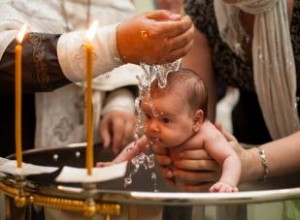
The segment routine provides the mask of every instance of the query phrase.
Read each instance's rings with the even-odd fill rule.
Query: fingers
[[[185,47],[179,48],[174,50],[168,54],[167,58],[165,58],[165,61],[168,62],[173,62],[178,59],[184,56],[189,52],[193,45],[193,41],[190,41],[189,43],[184,46]]]
[[[178,179],[182,182],[193,185],[206,183],[209,182],[215,182],[219,180],[221,174],[219,172],[201,171],[194,171],[196,172],[190,171],[184,171],[176,169],[173,172],[173,174],[174,178]]]
[[[103,142],[103,146],[104,148],[108,148],[110,146],[111,142],[109,127],[109,121],[104,118],[103,119],[100,126],[100,135]]]
[[[139,15],[134,18],[122,23],[118,26],[116,35],[117,41],[117,46],[120,56],[125,62],[129,62],[137,64],[144,62],[150,64],[160,64],[168,62],[172,62],[182,57],[191,49],[194,29],[191,19],[187,16],[183,16],[166,11],[155,11],[143,15]]]
[[[135,119],[134,115],[128,113],[122,112],[110,112],[103,116],[100,128],[100,132],[104,147],[106,148],[110,146],[111,146],[114,153],[116,154],[120,152],[122,148],[133,140],[133,136],[134,120]]]
[[[185,192],[208,192],[211,187],[213,183],[214,182],[209,182],[193,183],[189,184],[191,183],[180,182],[182,181],[174,178],[168,178],[167,180],[166,178],[166,183],[168,186],[175,187],[180,191]]]
[[[172,161],[170,157],[166,155],[155,155],[155,159],[156,163],[163,167],[167,167],[167,166],[171,165]]]
[[[207,192],[211,186],[213,184],[209,182],[207,183],[203,183],[194,185],[192,184],[185,184],[180,186],[176,186],[182,191],[187,192]]]
[[[218,123],[215,123],[215,127],[223,134],[227,141],[236,141],[236,139],[232,134],[222,127],[222,124]]]
[[[208,154],[206,150],[200,149],[196,149],[198,150],[185,150],[178,153],[178,158],[194,160],[200,160],[200,159],[204,160],[208,160],[212,159],[210,155]]]
[[[134,116],[130,114],[126,120],[125,122],[124,131],[124,138],[122,142],[122,146],[124,146],[133,141],[134,139],[134,128],[135,118]]]
[[[124,124],[123,120],[119,118],[115,118],[112,124],[112,147],[113,153],[117,154],[121,150],[123,146],[122,147],[122,142],[124,138]]]
[[[166,43],[170,44],[172,46],[172,50],[173,52],[183,48],[187,45],[190,44],[192,45],[193,44],[194,36],[193,34],[194,30],[194,26],[190,26],[192,27],[188,29],[188,30],[181,34],[174,37],[168,38]]]
[[[224,129],[222,129],[222,133],[227,140],[230,141],[236,140],[236,138],[230,133]]]
[[[168,154],[168,152],[166,148],[163,148],[154,144],[151,146],[152,151],[156,154],[160,155],[164,155]]]
[[[190,17],[188,16],[183,16],[180,21],[172,21],[162,22],[162,25],[165,25],[161,28],[166,32],[166,37],[174,37],[180,35],[189,31],[189,33],[192,37],[194,32],[193,25],[193,23]]]
[[[179,169],[194,171],[204,172],[206,171],[215,172],[219,172],[221,169],[220,165],[214,160],[178,160],[174,162],[174,166]]]
[[[151,148],[155,155],[155,159],[156,163],[162,167],[162,170],[164,170],[164,168],[170,165],[171,165],[172,161],[168,154],[168,151],[164,148],[160,147],[156,145],[152,145]]]
[[[181,16],[180,14],[172,13],[171,11],[167,10],[157,10],[155,11],[146,13],[146,16],[150,19],[161,21],[166,20],[178,20],[182,17]]]

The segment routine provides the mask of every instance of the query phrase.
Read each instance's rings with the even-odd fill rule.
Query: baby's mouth
[[[150,137],[152,138],[148,138],[151,139],[148,141],[152,144],[156,144],[160,143],[160,138],[158,137]]]

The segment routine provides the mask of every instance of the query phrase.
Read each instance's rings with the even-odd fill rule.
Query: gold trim
[[[34,204],[45,206],[52,208],[61,209],[78,212],[87,212],[91,211],[88,209],[94,209],[94,208],[93,205],[86,205],[85,201],[79,200],[75,200],[52,197],[51,197],[32,194]],[[100,214],[115,215],[119,215],[121,211],[121,206],[118,204],[97,204],[97,202],[94,206],[95,206],[95,213]]]
[[[84,201],[80,200],[67,199],[56,197],[45,196],[37,194],[32,193],[24,197],[27,203],[32,203],[34,204],[51,208],[67,210],[68,211],[81,212],[88,216],[92,216],[95,214],[102,214],[106,216],[106,219],[110,219],[110,215],[120,215],[121,211],[121,205],[117,204],[107,203],[100,204],[98,203],[90,204]],[[18,198],[19,194],[19,190],[0,182],[0,190],[6,195],[11,197]],[[28,192],[25,191],[27,195]]]
[[[11,197],[14,197],[18,195],[18,191],[17,189],[6,185],[0,182],[0,191],[1,191],[5,194]]]

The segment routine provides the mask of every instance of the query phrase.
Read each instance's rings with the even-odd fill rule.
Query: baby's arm
[[[237,186],[240,178],[241,172],[241,164],[240,160],[238,156],[229,144],[225,138],[222,134],[213,124],[209,122],[210,123],[204,123],[202,127],[200,132],[204,132],[204,148],[207,150],[208,154],[220,164],[222,165],[222,174],[220,180],[209,189],[210,192],[234,192],[238,191]]]
[[[146,149],[146,147],[148,144],[149,143],[147,138],[145,137],[147,136],[142,136],[141,138],[136,141],[133,142],[126,146],[121,152],[113,161],[109,162],[99,162],[95,165],[98,167],[102,167],[107,166],[125,161],[130,160],[139,154]]]

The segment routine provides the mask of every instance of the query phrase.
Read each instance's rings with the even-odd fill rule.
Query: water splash
[[[144,70],[145,74],[141,75],[142,76],[137,76],[139,92],[139,96],[135,99],[135,106],[137,114],[137,119],[135,125],[134,133],[134,137],[136,142],[142,136],[144,132],[143,113],[141,109],[141,100],[146,101],[152,106],[154,116],[157,114],[151,102],[150,90],[152,81],[156,78],[158,79],[158,84],[160,88],[166,87],[168,74],[178,70],[180,66],[180,60],[177,60],[176,62],[158,65],[149,65],[142,63],[140,64]],[[141,166],[146,170],[150,169],[154,169],[155,165],[154,154],[147,155],[142,152],[131,160],[131,163],[134,167],[132,171],[130,172],[129,176],[124,179],[124,186],[125,188],[131,184],[132,184],[132,178],[139,170]],[[157,177],[154,171],[151,174],[151,180],[153,181],[154,191],[158,191],[157,186]],[[133,150],[128,148],[128,154]],[[149,148],[151,146],[146,146]]]

